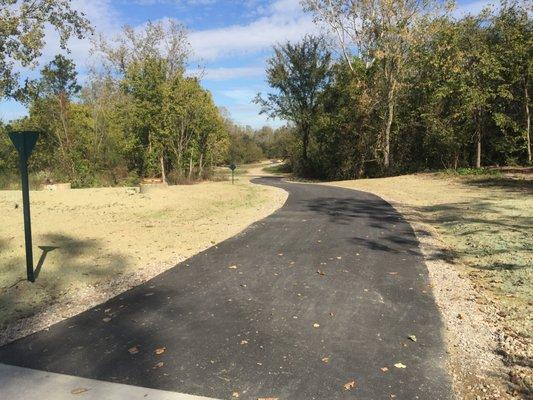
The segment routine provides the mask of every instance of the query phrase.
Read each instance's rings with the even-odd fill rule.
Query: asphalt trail
[[[240,400],[273,397],[281,399],[391,399],[452,399],[451,384],[444,368],[446,354],[441,335],[442,323],[430,289],[426,270],[412,229],[388,203],[370,194],[333,187],[284,182],[277,178],[260,178],[255,182],[283,188],[290,193],[286,204],[274,214],[252,225],[240,234],[191,258],[149,281],[77,316],[0,348],[0,362],[65,374],[230,400],[236,391]],[[353,390],[345,390],[344,385],[353,380],[357,383]],[[157,356],[153,351],[164,347],[164,352]],[[127,350],[134,347],[139,350],[135,355]],[[416,335],[417,342],[409,340],[408,335]],[[401,362],[407,368],[395,368]]]

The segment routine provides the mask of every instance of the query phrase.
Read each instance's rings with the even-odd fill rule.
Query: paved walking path
[[[451,384],[444,369],[445,351],[441,336],[442,324],[430,289],[426,270],[412,229],[389,204],[370,194],[333,187],[285,182],[277,178],[260,178],[257,183],[278,186],[290,192],[287,203],[271,216],[254,224],[240,234],[195,256],[149,281],[94,308],[0,349],[0,363],[125,384],[224,399],[278,398],[282,400],[385,399],[451,399]],[[416,342],[409,339],[409,335],[416,335]]]

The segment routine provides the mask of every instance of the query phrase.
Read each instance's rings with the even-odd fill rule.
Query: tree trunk
[[[532,160],[531,145],[530,128],[531,124],[530,121],[529,100],[527,85],[527,81],[524,87],[525,100],[526,122],[526,135],[527,145],[528,159],[528,163],[531,164]]]
[[[176,169],[180,178],[183,176],[182,163],[182,156],[181,151],[178,150],[177,152],[176,159],[177,159],[176,164],[177,164],[175,169]]]
[[[165,183],[166,183],[166,174],[165,172],[164,159],[162,154],[160,157],[161,172],[162,182]]]
[[[391,127],[393,122],[394,112],[394,108],[395,84],[396,83],[392,82],[389,89],[388,97],[387,102],[388,107],[387,118],[384,136],[384,145],[383,164],[386,169],[389,169],[390,165],[390,139]]]
[[[67,148],[68,147],[70,147],[70,143],[69,132],[67,121],[66,110],[67,105],[66,104],[66,100],[63,94],[59,94],[59,101],[60,117],[64,133],[65,140]]]
[[[481,168],[481,130],[479,126],[478,125],[477,134],[477,142],[476,161],[476,168]]]
[[[193,159],[192,150],[191,153],[189,161],[189,170],[188,177],[189,181],[191,180],[192,176],[193,163]]]
[[[309,129],[308,127],[304,127],[303,130],[303,137],[302,158],[304,162],[306,162],[308,158],[308,153],[309,133]]]
[[[365,158],[364,153],[361,157],[360,161],[357,165],[356,163],[355,178],[356,179],[361,179],[364,175],[365,162]]]
[[[66,96],[63,92],[58,95],[59,113],[64,135],[64,144],[60,139],[59,143],[62,148],[62,153],[64,157],[64,162],[69,166],[71,177],[70,175],[71,180],[76,175],[74,162],[71,157],[71,144],[70,142],[67,109],[68,105]]]
[[[201,179],[202,179],[203,173],[203,153],[204,152],[200,153],[199,161],[199,165],[198,178]]]

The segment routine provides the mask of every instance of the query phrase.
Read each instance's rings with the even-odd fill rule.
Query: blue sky
[[[110,38],[118,34],[122,25],[141,26],[149,20],[174,19],[187,26],[193,54],[189,73],[194,73],[195,66],[200,65],[205,71],[202,84],[212,92],[217,105],[227,108],[233,120],[240,124],[258,127],[267,124],[274,126],[282,125],[284,121],[273,121],[259,115],[257,106],[250,102],[256,94],[268,90],[265,80],[264,67],[273,45],[289,40],[296,41],[306,34],[318,32],[318,28],[313,24],[311,16],[303,13],[298,0],[250,0],[244,1],[227,0],[72,0],[74,7],[86,13],[98,32]],[[90,53],[90,40],[71,40],[71,55],[78,67],[79,76],[82,83],[88,66],[98,62]],[[10,101],[0,103],[0,120],[7,121],[24,115],[28,112],[21,104]],[[40,60],[41,66],[51,60],[58,51],[57,37],[49,31],[46,37],[47,44]],[[458,2],[458,13],[477,12],[490,2],[486,0],[469,1],[463,0]],[[23,76],[34,75],[39,68],[35,71],[22,71]]]

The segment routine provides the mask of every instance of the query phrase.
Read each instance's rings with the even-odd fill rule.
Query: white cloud
[[[14,71],[20,74],[22,79],[29,78],[36,78],[45,64],[49,62],[58,54],[63,54],[72,59],[78,68],[78,72],[84,73],[87,68],[96,62],[96,58],[90,56],[90,51],[92,46],[90,33],[85,39],[70,38],[67,44],[68,51],[61,48],[58,32],[49,24],[45,26],[44,46],[41,51],[41,55],[36,61],[36,65],[32,68],[26,67],[22,67],[19,63],[15,63]],[[117,34],[121,28],[120,19],[112,5],[112,0],[93,0],[89,2],[81,0],[72,0],[72,8],[83,13],[93,26],[96,34],[102,33],[104,36],[109,37]]]
[[[220,93],[226,97],[234,101],[238,104],[251,104],[252,99],[256,96],[258,91],[253,90],[248,88],[235,88],[231,89],[222,90]]]
[[[247,87],[235,87],[219,91],[218,93],[223,97],[230,100],[230,104],[225,103],[224,107],[229,111],[231,118],[239,124],[244,125],[249,125],[256,129],[266,125],[269,125],[275,128],[286,124],[286,122],[277,118],[273,119],[265,115],[260,114],[260,106],[252,102],[252,100],[262,88],[257,86],[253,88]]]
[[[288,13],[293,14],[302,14],[302,7],[299,0],[277,0],[270,6],[270,10],[274,13],[280,13],[284,14]]]
[[[452,15],[457,18],[460,18],[470,14],[471,15],[477,15],[483,10],[488,7],[493,8],[491,9],[496,10],[500,7],[495,1],[489,0],[478,0],[472,2],[461,4],[453,10]]]
[[[232,56],[253,53],[270,48],[275,44],[287,41],[297,41],[307,34],[318,32],[316,25],[313,22],[311,16],[303,13],[298,0],[278,0],[272,4],[267,15],[245,25],[234,25],[216,29],[195,31],[190,34],[190,41],[195,54],[199,58],[211,61]]]
[[[189,38],[194,54],[206,67],[202,78],[209,81],[223,81],[242,78],[261,78],[264,74],[264,55],[257,54],[270,49],[273,45],[287,41],[297,41],[307,34],[319,33],[310,15],[303,13],[298,0],[277,0],[266,6],[251,0],[243,4],[243,12],[253,11],[257,18],[249,23],[237,24],[215,29],[210,29],[190,32]],[[123,24],[123,20],[114,7],[114,0],[72,0],[74,9],[85,13],[94,26],[96,33],[101,34],[110,39],[119,33]],[[228,106],[233,116],[238,122],[259,126],[266,122],[266,117],[258,115],[258,107],[251,102],[258,91],[247,88],[230,88],[218,93],[235,104]],[[88,67],[97,61],[96,57],[90,57],[91,42],[90,37],[82,40],[71,39],[68,46],[71,51],[68,56],[77,64],[81,82]],[[58,53],[65,53],[60,48],[56,32],[50,26],[46,33],[46,42],[40,62],[35,74]],[[211,4],[213,8],[224,7],[224,0],[137,0],[147,4],[174,3],[181,6],[187,6]],[[252,64],[235,67],[212,67],[213,61],[243,55]],[[3,105],[5,111],[2,116],[6,119],[20,114],[22,110],[11,105],[8,112]],[[192,69],[189,73],[197,74],[202,71]],[[27,75],[29,71],[24,71],[23,75]]]
[[[226,107],[229,111],[232,119],[239,124],[244,125],[249,125],[255,128],[259,128],[266,125],[269,125],[275,128],[282,126],[286,124],[286,122],[279,119],[271,119],[264,115],[260,115],[258,108],[253,105],[240,105],[238,106]]]
[[[73,0],[72,5],[74,9],[84,13],[86,17],[92,24],[95,30],[95,34],[102,34],[106,37],[112,37],[120,32],[122,26],[120,17],[114,9],[112,0],[93,0],[89,1],[79,0]],[[90,36],[83,39],[71,38],[68,44],[70,52],[68,56],[73,59],[75,63],[80,69],[84,69],[91,65],[95,60],[90,55],[90,51],[92,46]],[[59,37],[52,27],[47,27],[45,38],[46,42],[40,62],[48,62],[58,53],[66,52],[60,48]]]
[[[213,81],[223,81],[242,78],[259,77],[263,76],[265,71],[264,67],[221,67],[217,68],[192,69],[187,72],[191,75],[200,77],[204,80]]]

